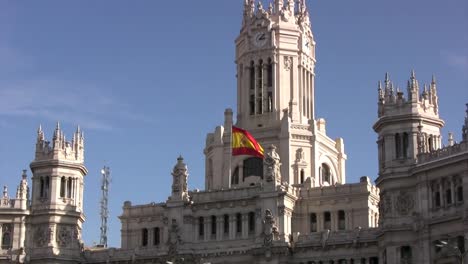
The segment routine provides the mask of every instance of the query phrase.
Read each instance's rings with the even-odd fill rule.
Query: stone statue
[[[177,247],[180,242],[181,244],[181,239],[179,233],[179,228],[176,219],[172,219],[171,227],[170,227],[168,240],[167,243],[169,249],[168,251],[168,255],[175,255],[177,252]]]
[[[263,230],[264,242],[264,246],[271,246],[274,240],[277,240],[278,236],[279,233],[271,212],[268,208],[265,212],[265,214],[263,222]]]
[[[264,163],[265,174],[265,178],[267,182],[279,181],[281,180],[280,169],[280,164],[281,166],[279,154],[276,151],[276,146],[272,145],[268,148],[268,150],[265,156]]]
[[[329,238],[330,232],[330,230],[328,229],[324,230],[322,233],[322,237],[321,241],[322,245],[322,248],[325,248]]]

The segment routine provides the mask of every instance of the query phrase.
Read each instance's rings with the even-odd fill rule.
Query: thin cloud
[[[442,57],[446,64],[463,72],[467,72],[468,70],[468,54],[459,54],[452,52],[442,52]]]
[[[88,129],[103,130],[109,130],[114,128],[114,124],[120,121],[128,121],[152,122],[146,116],[133,112],[128,105],[120,102],[115,98],[92,85],[77,82],[53,80],[33,80],[29,81],[12,83],[0,83],[0,116],[9,116],[16,117],[21,116],[41,118],[54,121],[60,121],[78,124],[83,127]]]

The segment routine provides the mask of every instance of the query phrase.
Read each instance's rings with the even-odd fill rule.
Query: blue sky
[[[105,164],[111,167],[113,181],[110,190],[110,246],[120,246],[120,224],[117,218],[124,200],[130,200],[135,204],[164,201],[170,193],[171,171],[178,155],[183,155],[189,167],[189,188],[204,188],[204,163],[203,148],[206,134],[223,122],[223,110],[228,107],[235,108],[235,87],[234,40],[240,29],[243,0],[167,1],[48,1],[0,1],[0,167],[0,184],[8,185],[13,196],[23,168],[28,168],[34,154],[37,127],[41,123],[49,140],[58,119],[69,139],[77,124],[85,130],[86,164],[90,172],[86,178],[85,197],[86,222],[83,235],[87,245],[99,241],[99,221],[100,169]],[[412,68],[421,84],[429,83],[432,73],[436,74],[439,91],[440,115],[447,122],[443,132],[445,143],[448,131],[453,131],[459,141],[468,95],[468,2],[464,0],[404,0],[382,1],[366,0],[344,1],[308,1],[315,39],[317,43],[316,114],[327,119],[327,132],[332,138],[344,137],[347,156],[347,182],[356,182],[363,174],[375,179],[377,171],[376,136],[372,129],[377,113],[377,83],[387,71],[396,84],[404,88]]]

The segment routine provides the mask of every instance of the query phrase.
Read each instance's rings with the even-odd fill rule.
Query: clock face
[[[257,32],[254,36],[253,42],[255,46],[260,47],[264,46],[267,42],[268,38],[267,39],[267,34],[264,32]]]
[[[309,52],[311,48],[311,42],[309,38],[305,37],[304,37],[302,41],[303,45],[303,48],[304,52],[309,53]]]

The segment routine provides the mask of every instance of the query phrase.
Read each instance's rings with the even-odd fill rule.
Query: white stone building
[[[278,1],[266,8],[252,0],[246,0],[240,33],[236,40],[237,86],[237,112],[235,124],[231,108],[224,112],[224,124],[207,135],[204,152],[206,162],[205,191],[190,190],[187,185],[188,169],[181,156],[172,171],[173,182],[170,196],[166,202],[137,205],[125,201],[121,217],[121,248],[85,248],[81,240],[81,229],[83,221],[83,178],[87,172],[84,162],[84,141],[80,129],[76,131],[71,142],[67,142],[58,125],[52,143],[46,140],[41,128],[38,132],[35,160],[31,163],[32,177],[32,191],[30,197],[24,172],[15,198],[10,198],[6,189],[0,202],[0,263],[295,263],[299,264],[380,263],[396,264],[411,263],[457,263],[455,245],[463,253],[465,238],[468,234],[468,206],[464,201],[468,195],[468,109],[463,130],[463,140],[456,144],[452,135],[446,148],[441,144],[440,130],[444,123],[439,117],[436,81],[421,91],[413,71],[409,79],[407,95],[395,90],[387,74],[383,85],[379,85],[378,119],[373,128],[378,135],[379,175],[374,186],[368,177],[362,177],[358,183],[346,183],[344,142],[342,138],[332,139],[326,135],[326,120],[315,117],[314,90],[315,45],[305,1]],[[247,129],[265,148],[265,159],[246,156],[231,156],[231,125]]]

